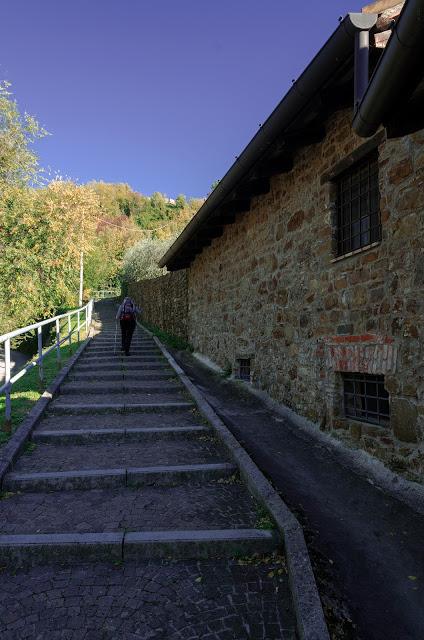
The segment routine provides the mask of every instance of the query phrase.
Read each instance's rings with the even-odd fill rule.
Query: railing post
[[[71,320],[71,316],[69,313],[67,318],[68,322],[68,336],[69,346],[71,350],[72,344],[72,335],[71,330],[72,332]]]
[[[11,387],[10,383],[11,373],[10,345],[10,337],[5,342],[5,384],[7,384],[5,391],[5,416],[4,431],[7,433],[11,433]]]
[[[40,387],[42,387],[44,382],[44,375],[43,358],[42,347],[43,349],[42,340],[42,327],[38,325],[37,330],[38,355],[38,365],[39,379]]]
[[[87,302],[87,304],[85,307],[85,319],[86,335],[86,339],[88,336],[88,332],[89,328],[88,321],[88,309],[89,305]]]
[[[80,310],[78,310],[77,313],[77,328],[78,344],[80,341]]]
[[[56,319],[56,345],[57,361],[59,365],[61,360],[60,345],[60,323],[59,319]]]

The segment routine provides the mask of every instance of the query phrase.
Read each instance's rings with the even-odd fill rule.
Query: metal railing
[[[92,292],[92,297],[95,301],[100,300],[107,298],[111,298],[118,297],[121,295],[121,289],[119,288],[107,288],[109,289],[96,290]]]
[[[87,335],[91,325],[94,302],[92,298],[86,305],[74,310],[34,324],[16,330],[0,336],[0,346],[4,343],[4,358],[5,372],[4,383],[0,388],[0,394],[5,394],[5,417],[4,430],[8,432],[11,428],[12,404],[11,392],[13,384],[34,367],[38,366],[40,384],[44,384],[44,376],[43,359],[56,349],[58,365],[61,361],[60,346],[67,341],[72,345],[72,335],[77,334],[78,343],[81,338],[81,330],[85,329]],[[19,370],[15,375],[11,376],[11,340],[25,333],[37,330],[37,345],[38,357]],[[43,326],[55,325],[55,338],[52,346],[43,351]],[[65,321],[67,333],[61,337],[64,327],[60,327],[61,321]],[[72,316],[76,316],[76,322],[74,327],[72,321]]]

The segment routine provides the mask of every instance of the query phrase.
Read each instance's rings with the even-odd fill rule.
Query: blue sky
[[[3,7],[0,46],[0,79],[10,81],[20,108],[36,116],[52,135],[37,145],[42,164],[82,182],[97,179],[113,182],[128,182],[133,188],[146,194],[161,191],[172,197],[182,192],[189,196],[204,196],[212,182],[223,175],[290,86],[338,24],[338,17],[350,11],[359,11],[363,3],[355,1],[291,2],[283,0],[38,0],[14,0]]]

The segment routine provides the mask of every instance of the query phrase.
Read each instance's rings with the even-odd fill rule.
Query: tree
[[[85,259],[85,285],[89,290],[100,289],[105,287],[118,285],[124,253],[140,239],[140,229],[130,220],[123,215],[118,218],[103,218],[97,223],[96,235],[92,249]]]
[[[12,94],[9,90],[10,83],[3,81],[0,85],[0,189],[7,185],[21,186],[39,180],[37,155],[28,147],[36,140],[48,134],[38,123],[35,118],[26,113],[21,117],[16,102],[11,98]]]
[[[162,240],[147,238],[140,241],[126,252],[124,258],[122,272],[122,279],[126,282],[137,282],[146,279],[151,279],[163,275],[167,271],[158,266],[158,262],[170,245],[170,240]]]
[[[179,194],[181,195],[178,195],[175,202],[175,206],[180,209],[184,209],[187,205],[187,201],[185,195],[183,194]]]
[[[118,217],[124,215],[131,219],[136,220],[148,200],[145,196],[135,191],[126,183],[107,183],[100,181],[93,181],[87,184],[87,187],[93,189],[99,197],[102,213],[106,216]]]
[[[99,209],[98,198],[93,191],[69,182],[54,181],[45,189],[21,188],[12,185],[5,188],[0,199],[0,223],[1,227],[0,258],[0,334],[17,327],[26,325],[48,316],[63,307],[76,305],[78,297],[79,261],[81,251],[88,252],[92,249]]]

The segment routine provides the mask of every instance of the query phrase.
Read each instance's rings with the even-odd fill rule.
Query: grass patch
[[[76,351],[79,345],[77,339],[77,335],[73,334],[71,346],[68,341],[61,345],[60,351],[61,359],[58,364],[56,350],[54,350],[45,357],[43,361],[44,375],[44,381],[42,387],[39,378],[39,374],[38,365],[28,372],[13,385],[11,394],[12,408],[12,423],[11,430],[13,434],[45,390],[52,382],[67,361]],[[4,425],[5,405],[5,395],[0,395],[0,424]],[[0,429],[0,447],[8,441],[11,435]],[[81,330],[81,340],[85,339],[85,331]]]
[[[29,441],[27,441],[24,446],[24,454],[27,455],[33,453],[37,446],[36,443]]]
[[[147,322],[143,321],[142,325],[146,328],[163,342],[167,346],[178,350],[182,350],[193,351],[192,347],[190,346],[188,342],[181,338],[168,333]]]
[[[267,509],[259,505],[257,508],[256,528],[266,530],[275,530],[276,526],[274,521],[270,515]]]

